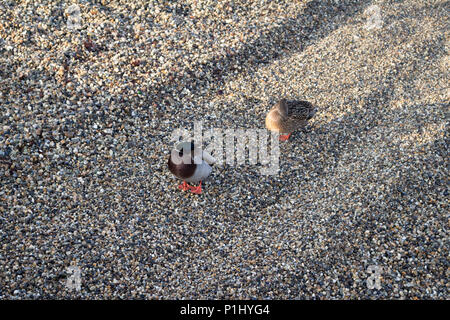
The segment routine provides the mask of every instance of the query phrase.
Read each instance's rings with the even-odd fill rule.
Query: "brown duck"
[[[281,134],[279,138],[282,141],[288,140],[292,132],[306,126],[308,120],[313,117],[317,110],[312,104],[306,101],[296,100],[289,101],[283,98],[270,110],[266,117],[265,121],[267,129],[277,132]]]

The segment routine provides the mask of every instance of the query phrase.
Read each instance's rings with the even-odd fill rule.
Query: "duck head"
[[[169,169],[173,174],[179,178],[184,179],[193,175],[195,171],[197,164],[194,163],[194,142],[182,142],[177,145],[171,152],[168,162]]]
[[[208,165],[212,165],[216,160],[208,153],[204,151],[199,147],[194,144],[194,141],[188,142],[187,141],[178,143],[175,147],[171,152],[168,162],[168,166],[170,171],[176,176],[182,179],[185,179],[193,175],[198,165],[200,165],[205,161]]]
[[[287,100],[283,98],[276,104],[276,107],[282,116],[284,116],[284,117],[288,115],[288,109]]]

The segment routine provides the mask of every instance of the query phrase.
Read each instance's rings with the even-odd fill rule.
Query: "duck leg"
[[[284,141],[288,140],[291,135],[291,133],[287,134],[289,135],[280,135],[279,138],[280,141]]]
[[[184,182],[178,186],[178,188],[184,191],[190,190],[192,187],[187,184],[186,181],[182,181]]]
[[[199,186],[195,187],[191,187],[191,192],[197,194],[201,194],[202,192],[201,183],[202,183],[200,180]]]

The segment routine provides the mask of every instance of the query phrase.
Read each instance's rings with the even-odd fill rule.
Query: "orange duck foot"
[[[201,180],[199,186],[195,187],[191,187],[191,192],[196,194],[200,194],[202,193],[201,182]]]
[[[188,185],[184,180],[183,183],[178,186],[178,188],[184,191],[190,190],[192,187]]]
[[[291,133],[287,134],[289,135],[280,135],[279,138],[280,141],[284,141],[288,140],[291,135]]]

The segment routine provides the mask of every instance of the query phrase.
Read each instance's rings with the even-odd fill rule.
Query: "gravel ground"
[[[0,299],[137,299],[230,299],[449,299],[448,117],[449,95],[449,1],[376,1],[333,0],[237,1],[195,0],[189,1],[79,1],[82,17],[81,30],[68,30],[66,4],[59,1],[4,1],[0,3]],[[195,120],[202,120],[206,127],[237,128],[264,128],[264,115],[279,97],[306,99],[319,108],[305,132],[296,132],[288,142],[280,143],[280,173],[273,176],[261,176],[258,165],[216,166],[201,196],[181,192],[167,168],[171,132],[180,127],[191,129]],[[81,290],[67,288],[68,266],[75,265],[81,270]],[[368,267],[374,265],[382,267],[381,288],[368,289]],[[368,27],[370,5],[380,6],[382,23],[375,28]]]

